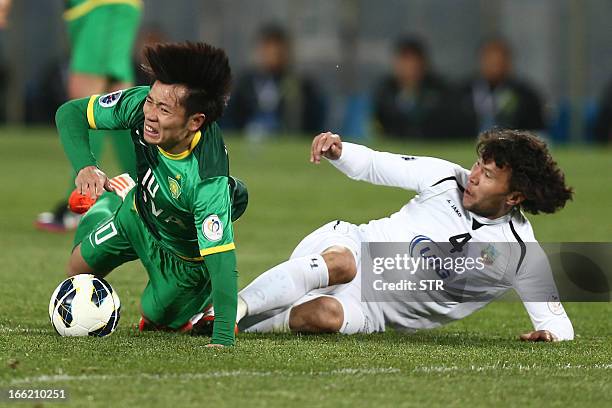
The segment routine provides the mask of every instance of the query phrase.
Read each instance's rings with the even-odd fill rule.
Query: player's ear
[[[525,197],[523,193],[516,191],[508,194],[506,198],[506,204],[509,206],[514,206],[518,205],[525,200]]]
[[[194,132],[200,129],[204,123],[206,118],[206,116],[202,113],[196,113],[192,115],[191,115],[188,121],[188,128],[189,130]]]

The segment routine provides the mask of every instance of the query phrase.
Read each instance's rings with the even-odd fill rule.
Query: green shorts
[[[95,8],[87,14],[67,22],[71,46],[71,59],[70,66],[71,72],[102,76],[118,82],[134,83],[133,58],[133,49],[137,34],[141,15],[141,9],[125,4],[113,4]]]
[[[133,189],[123,202],[115,193],[104,193],[82,219],[79,225],[75,240],[76,244],[81,244],[81,253],[87,264],[99,273],[108,272],[120,265],[133,260],[140,259],[148,274],[149,281],[141,297],[141,306],[144,317],[157,325],[177,329],[187,322],[192,316],[203,311],[205,307],[211,303],[211,285],[209,275],[204,262],[193,262],[182,259],[161,245],[150,233],[134,208],[133,203],[133,194],[137,189]]]

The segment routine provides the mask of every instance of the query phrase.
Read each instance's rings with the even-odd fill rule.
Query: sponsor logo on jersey
[[[168,176],[169,188],[171,194],[174,199],[178,199],[181,194],[181,187],[177,180],[173,179],[172,177]]]
[[[122,95],[123,92],[124,91],[120,90],[115,92],[104,95],[99,98],[99,105],[105,108],[111,107],[117,104]]]
[[[445,200],[447,201],[453,210],[456,215],[460,218],[462,217],[462,215],[461,213],[454,202],[449,199]]]
[[[481,256],[485,265],[492,265],[499,254],[495,247],[491,244],[488,245],[488,246],[484,248],[481,252]]]
[[[409,256],[415,258],[423,258],[428,265],[433,265],[432,268],[440,278],[445,279],[449,277],[452,273],[452,271],[443,267],[441,260],[447,256],[440,246],[430,238],[424,235],[416,235],[411,241],[409,245]]]
[[[202,225],[202,231],[205,237],[210,241],[215,242],[221,240],[223,233],[223,226],[221,221],[217,215],[214,214],[207,217],[204,221]]]
[[[550,295],[547,303],[548,307],[551,312],[552,313],[556,315],[562,315],[564,311],[563,307],[559,300],[559,296],[552,294],[554,295]]]
[[[416,157],[412,156],[401,156],[402,159],[406,161],[412,161],[417,159]]]

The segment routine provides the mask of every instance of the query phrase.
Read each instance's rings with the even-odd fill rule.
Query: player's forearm
[[[545,330],[552,333],[555,341],[574,340],[574,332],[572,324],[561,303],[548,301],[550,302],[523,302],[535,330]]]
[[[65,152],[76,173],[84,167],[96,165],[96,161],[91,151],[89,140],[89,127],[87,119],[87,109],[88,99],[76,99],[61,105],[56,114],[56,126],[59,133],[60,139]]]
[[[417,191],[418,187],[418,179],[409,172],[406,171],[406,161],[405,157],[397,154],[376,151],[361,145],[344,142],[342,146],[342,155],[338,160],[329,160],[334,166],[350,178],[355,180],[364,181],[377,185],[396,187]]]
[[[342,153],[339,159],[335,160],[330,160],[330,163],[339,170],[350,178],[356,180],[370,181],[371,175],[371,167],[374,151],[365,146],[346,142],[342,142]]]
[[[215,314],[215,318],[211,343],[216,344],[229,345],[233,345],[235,340],[235,324],[237,304],[237,278],[235,250],[205,256],[205,262],[211,279],[212,291],[212,298]]]

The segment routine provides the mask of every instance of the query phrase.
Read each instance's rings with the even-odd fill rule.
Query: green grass
[[[391,332],[368,336],[240,335],[236,348],[219,350],[203,348],[209,339],[162,333],[137,333],[139,295],[146,282],[146,273],[138,263],[124,265],[108,277],[122,298],[123,313],[118,331],[107,339],[57,337],[47,319],[48,296],[63,277],[72,237],[36,232],[32,224],[37,213],[49,209],[66,190],[69,166],[51,129],[3,129],[0,134],[0,171],[2,194],[0,209],[0,388],[67,388],[70,401],[57,406],[210,406],[468,406],[510,405],[515,406],[607,406],[612,399],[612,358],[611,307],[610,303],[566,304],[578,338],[573,342],[554,344],[527,344],[516,341],[517,334],[530,329],[530,322],[520,303],[496,303],[462,321],[434,330],[405,335]],[[340,218],[356,223],[390,214],[406,202],[411,194],[398,190],[349,181],[327,164],[313,166],[308,163],[308,141],[289,140],[256,145],[228,138],[232,173],[247,181],[252,199],[247,214],[235,226],[241,287],[272,265],[283,261],[303,236],[329,220]],[[612,241],[610,206],[612,196],[611,150],[556,148],[554,152],[577,196],[559,215],[530,217],[540,241]],[[377,145],[386,150],[443,157],[469,167],[475,158],[470,143],[404,144]],[[104,166],[114,175],[117,168],[111,160]]]

